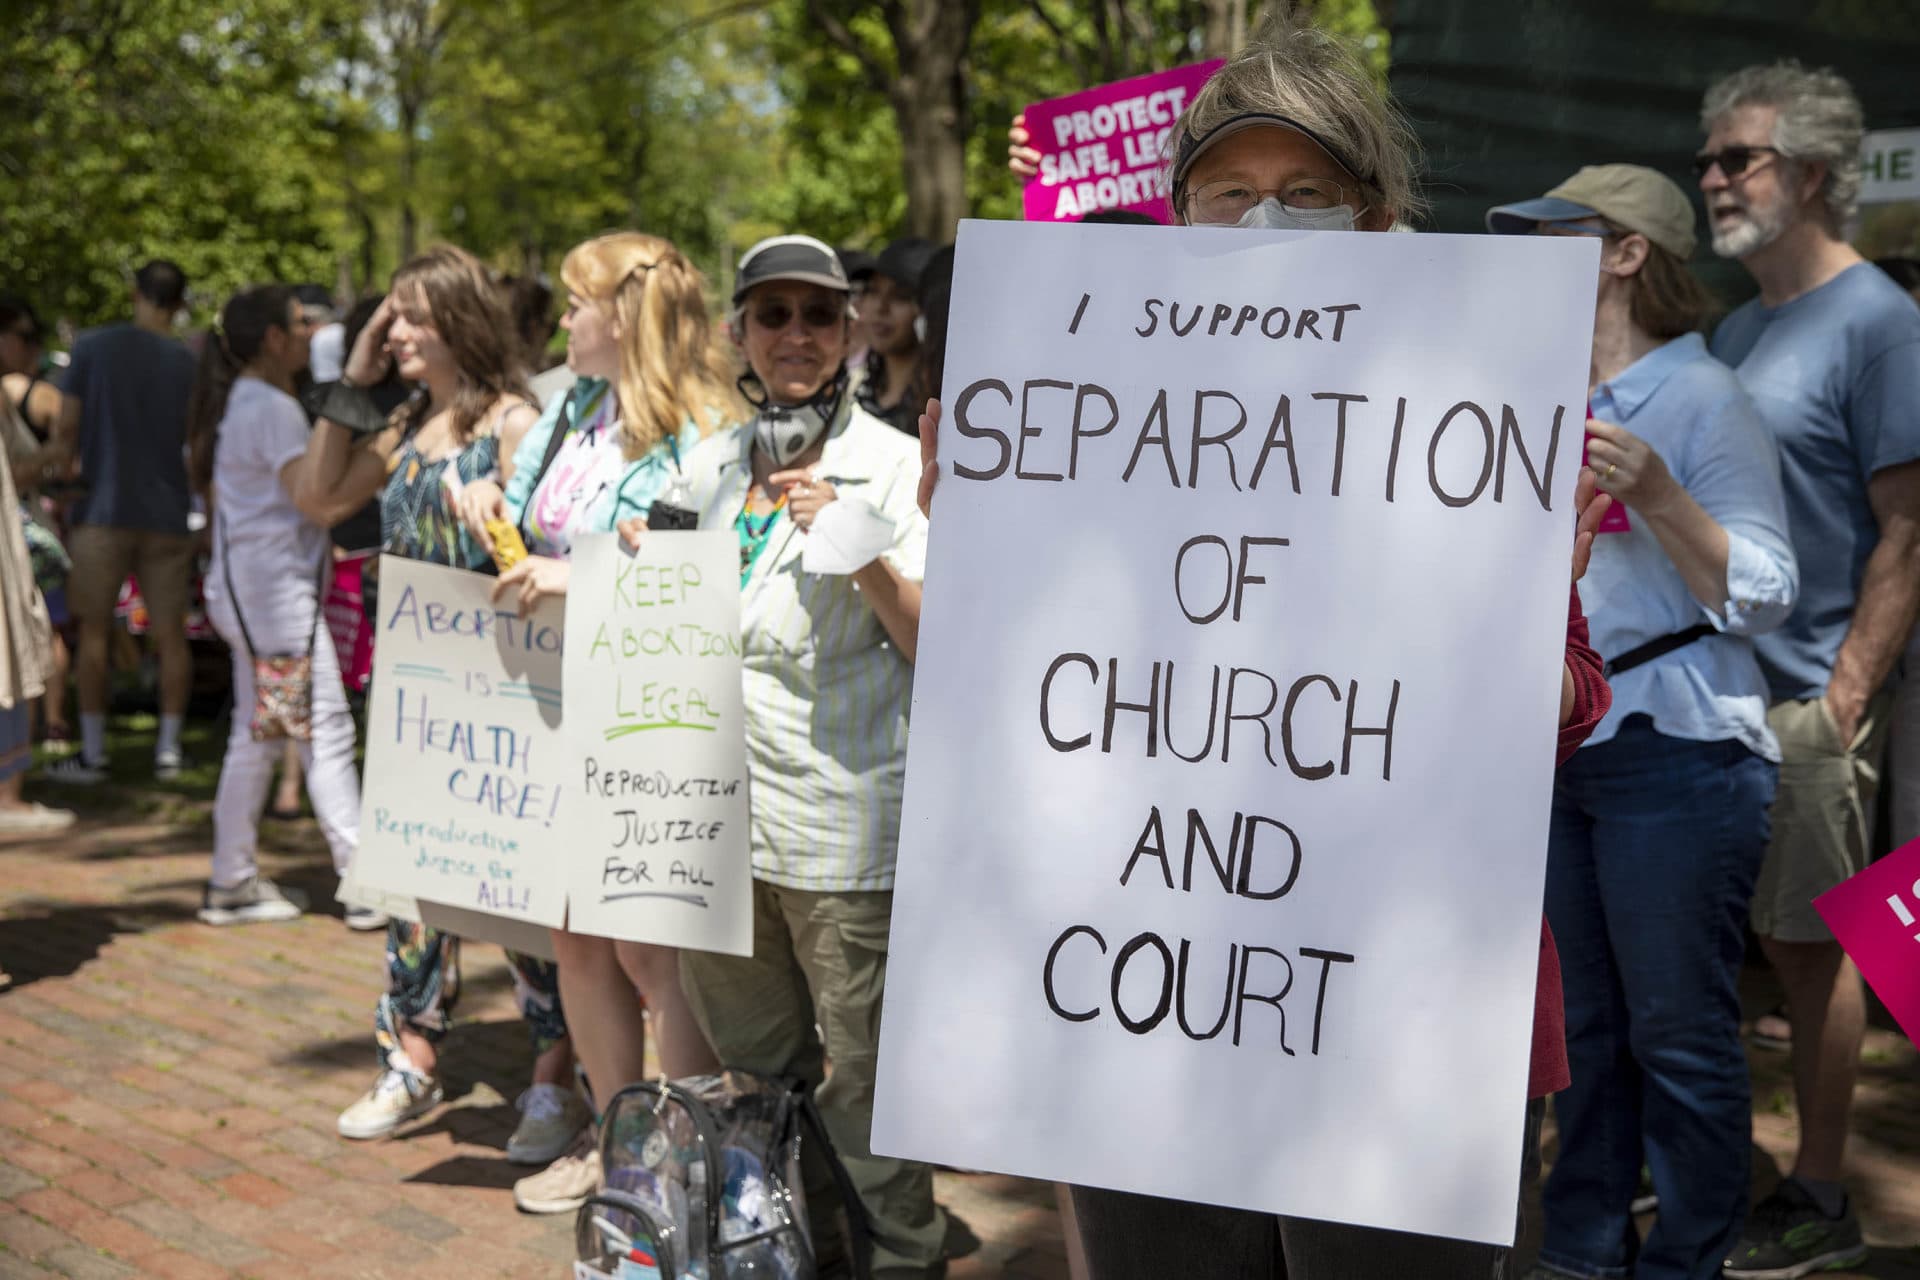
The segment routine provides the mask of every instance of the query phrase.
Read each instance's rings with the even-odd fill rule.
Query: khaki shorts
[[[153,626],[182,625],[190,606],[196,547],[191,535],[98,525],[82,525],[72,529],[67,546],[73,564],[68,587],[69,612],[84,625],[110,624],[121,585],[130,573],[137,577]]]
[[[1875,800],[1885,751],[1891,697],[1884,692],[1872,698],[1851,743],[1843,743],[1824,698],[1778,701],[1769,710],[1769,724],[1779,741],[1783,757],[1771,819],[1771,838],[1757,882],[1751,912],[1752,927],[1759,936],[1787,942],[1830,942],[1833,936],[1811,901],[1867,867],[1869,861]]]

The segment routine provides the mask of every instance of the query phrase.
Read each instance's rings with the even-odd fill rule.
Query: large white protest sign
[[[565,821],[571,931],[740,955],[752,954],[752,881],[749,847],[737,537],[727,531],[650,533],[636,552],[612,534],[584,536],[573,543],[567,613],[564,705],[573,776],[582,782]]]
[[[921,628],[873,1142],[885,1154],[1289,1214],[1504,1243],[1513,1237],[1527,1077],[1597,252],[1593,240],[966,223],[959,237],[930,558]]]
[[[566,898],[556,825],[564,817],[570,766],[561,731],[562,615],[559,603],[544,602],[525,618],[488,600],[493,578],[386,555],[381,559],[360,837],[352,875],[362,894],[382,891],[544,926],[559,926],[565,918]]]

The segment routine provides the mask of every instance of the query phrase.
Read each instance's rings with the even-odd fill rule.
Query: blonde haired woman
[[[567,255],[560,275],[570,297],[561,325],[568,332],[568,365],[578,377],[571,391],[549,407],[522,442],[507,488],[484,483],[469,486],[462,504],[468,529],[489,549],[488,521],[516,525],[532,555],[502,574],[495,596],[517,587],[523,613],[541,598],[566,592],[572,539],[581,533],[613,530],[620,519],[643,518],[680,475],[680,457],[712,429],[738,420],[725,352],[714,340],[701,272],[667,240],[633,232],[616,232],[582,243]],[[645,1032],[650,1014],[662,1069],[672,1078],[697,1074],[718,1065],[680,989],[676,950],[555,931],[553,938],[574,1047],[598,1101],[644,1077]],[[568,1213],[597,1188],[600,1167],[589,1127],[568,1154],[515,1186],[515,1202],[526,1212]]]

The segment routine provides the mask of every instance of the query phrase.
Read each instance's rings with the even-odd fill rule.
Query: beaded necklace
[[[749,508],[755,487],[750,484],[735,522],[740,541],[741,582],[744,586],[755,563],[767,544],[773,527],[786,507],[787,495],[784,491],[759,526],[755,527]]]

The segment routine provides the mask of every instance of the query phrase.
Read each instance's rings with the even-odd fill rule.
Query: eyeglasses
[[[1219,179],[1192,189],[1185,195],[1185,209],[1189,223],[1197,225],[1227,225],[1235,223],[1267,195],[1277,196],[1283,205],[1296,210],[1309,211],[1325,210],[1348,203],[1342,185],[1327,178],[1295,178],[1277,191],[1261,191],[1249,183],[1235,179]]]
[[[799,307],[798,314],[803,324],[809,329],[829,329],[841,323],[847,313],[843,304],[816,298]],[[772,301],[754,308],[750,313],[753,321],[762,328],[774,331],[783,331],[791,324],[796,310],[785,301]]]
[[[1715,152],[1702,152],[1693,157],[1692,168],[1696,179],[1704,178],[1709,171],[1717,165],[1725,177],[1735,180],[1745,174],[1757,156],[1763,153],[1776,156],[1781,154],[1776,148],[1765,146],[1732,145]]]

